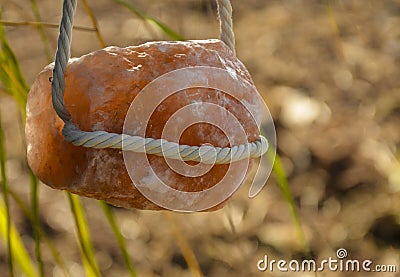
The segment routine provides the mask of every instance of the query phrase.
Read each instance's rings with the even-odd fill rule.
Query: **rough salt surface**
[[[126,114],[133,99],[152,80],[170,71],[190,66],[211,66],[226,69],[234,76],[239,76],[252,83],[251,77],[245,67],[232,53],[227,46],[218,40],[207,40],[203,41],[169,42],[154,42],[128,48],[109,47],[70,61],[66,73],[65,101],[73,122],[86,131],[102,130],[121,134]],[[28,147],[28,162],[35,174],[46,184],[57,189],[67,190],[80,195],[104,200],[113,205],[129,208],[161,209],[144,197],[133,185],[124,165],[122,151],[111,149],[98,150],[74,146],[63,139],[61,132],[63,123],[54,112],[51,101],[51,84],[48,79],[52,76],[53,65],[48,65],[37,77],[28,96],[27,112],[26,136]],[[223,107],[235,115],[243,126],[249,141],[255,141],[259,135],[257,126],[239,101],[221,92],[203,88],[196,88],[178,92],[164,101],[156,110],[150,119],[145,137],[160,138],[165,124],[169,117],[180,108],[192,103],[210,102]],[[160,179],[166,181],[173,188],[185,191],[199,191],[212,187],[223,177],[229,165],[216,165],[205,175],[193,178],[184,177],[172,171],[162,157],[148,155],[152,167]],[[195,124],[184,131],[178,143],[192,145],[208,143],[221,147],[229,146],[228,140],[221,130],[208,124]],[[254,105],[257,100],[257,95],[243,95],[243,101]],[[231,128],[226,121],[226,128]]]

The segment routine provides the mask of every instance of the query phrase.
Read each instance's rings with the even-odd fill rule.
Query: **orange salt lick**
[[[232,71],[252,84],[251,77],[246,69],[225,44],[218,40],[171,42],[154,42],[126,48],[109,47],[69,61],[65,77],[65,99],[66,107],[71,114],[72,120],[82,131],[104,131],[122,134],[126,114],[132,101],[147,84],[156,78],[170,71],[191,66],[210,66]],[[75,146],[65,141],[61,133],[64,123],[55,113],[51,100],[51,84],[48,79],[52,77],[53,65],[48,65],[37,77],[28,95],[26,131],[28,163],[39,179],[52,188],[65,190],[84,196],[104,200],[113,205],[127,208],[150,209],[162,209],[142,195],[133,184],[125,167],[122,150],[113,149],[94,149]],[[191,103],[213,103],[225,108],[235,116],[243,127],[249,143],[255,141],[259,136],[258,127],[241,102],[225,93],[208,88],[191,88],[176,93],[161,103],[151,116],[146,131],[146,137],[161,138],[164,126],[169,118],[179,109]],[[194,177],[186,177],[177,173],[170,169],[164,158],[151,155],[147,155],[152,168],[160,179],[167,179],[171,187],[183,191],[200,191],[211,187],[224,177],[229,165],[214,165],[211,170],[202,176]],[[198,123],[185,129],[177,143],[198,146],[207,143],[220,147],[231,147],[225,134],[218,128],[206,123]],[[244,94],[242,101],[256,104],[258,95]],[[223,207],[222,203],[215,208]]]

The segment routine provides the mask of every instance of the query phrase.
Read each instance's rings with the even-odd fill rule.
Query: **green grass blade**
[[[115,2],[120,5],[125,7],[128,9],[138,17],[145,21],[146,21],[160,29],[163,33],[171,39],[180,41],[185,40],[185,38],[176,32],[174,31],[166,25],[148,14],[136,7],[135,5],[128,2],[124,0],[112,0]]]
[[[69,277],[71,276],[61,255],[59,252],[52,243],[50,239],[48,238],[41,225],[35,225],[34,222],[32,211],[24,201],[20,198],[18,194],[14,192],[10,187],[8,191],[8,192],[18,206],[22,211],[27,218],[31,221],[33,227],[37,229],[37,230],[40,234],[41,239],[44,240],[44,241],[51,252],[54,259],[58,266],[63,270],[64,274],[64,276]]]
[[[1,183],[4,199],[0,204],[0,231],[3,238],[6,241],[7,245],[9,273],[10,276],[14,276],[14,260],[16,261],[24,273],[28,276],[38,276],[34,267],[33,263],[24,246],[21,241],[20,237],[15,228],[12,224],[9,211],[8,191],[7,178],[5,169],[5,165],[6,157],[4,143],[4,137],[1,124],[1,117],[0,119],[0,163]]]
[[[68,201],[69,199],[70,206],[74,219],[77,232],[78,239],[80,246],[82,256],[83,264],[85,268],[88,277],[97,276],[101,276],[100,271],[95,258],[94,253],[93,245],[91,239],[84,212],[79,196],[67,193]]]
[[[111,226],[118,243],[119,247],[121,251],[126,265],[128,269],[129,273],[131,277],[135,277],[137,276],[132,262],[127,250],[124,237],[122,235],[115,218],[111,209],[104,201],[100,201],[99,203],[110,225]]]
[[[6,54],[1,50],[5,49],[3,47],[0,51],[0,80],[5,88],[5,92],[13,96],[21,110],[24,119],[26,116],[25,109],[27,96],[26,96],[24,87],[22,87],[18,80],[18,78],[14,75],[13,70],[8,63],[8,58]]]
[[[7,93],[13,96],[17,103],[20,107],[23,118],[25,118],[25,111],[27,96],[28,90],[29,92],[29,87],[26,83],[16,57],[11,48],[6,37],[4,28],[2,24],[0,24],[0,47],[1,45],[0,54],[0,79]],[[2,10],[0,5],[0,20]]]
[[[101,47],[105,48],[106,46],[106,45],[105,41],[100,31],[98,24],[98,22],[86,0],[83,0],[82,3],[83,4],[88,15],[91,20],[93,26],[98,40]]]
[[[53,55],[50,50],[47,37],[42,24],[38,24],[37,26],[44,48],[44,52],[47,58],[47,60],[53,60]],[[31,0],[31,5],[34,16],[36,21],[40,23],[42,21],[41,18],[39,11],[38,5],[36,0]]]
[[[201,269],[193,249],[184,235],[181,230],[176,221],[173,213],[168,211],[164,212],[165,218],[169,221],[171,228],[173,234],[176,242],[186,262],[186,263],[192,274],[192,276],[199,277],[204,277]]]
[[[59,29],[59,24],[48,22],[27,21],[17,21],[1,20],[0,18],[0,24],[4,25],[5,26],[29,26],[37,28],[39,26],[41,26],[47,28]],[[73,29],[74,30],[88,32],[96,32],[95,28],[83,26],[75,25],[74,24]]]
[[[40,242],[41,244],[41,236],[40,232],[41,226],[39,212],[38,186],[38,180],[31,170],[29,170],[30,175],[31,191],[31,202],[32,212],[33,226],[36,226],[33,228],[33,232],[35,244],[35,250],[36,258],[40,276],[44,276],[44,267],[42,259]]]
[[[9,274],[10,276],[14,276],[14,272],[13,257],[11,237],[10,236],[11,232],[10,213],[9,209],[8,188],[6,170],[5,166],[6,158],[3,128],[2,130],[1,116],[0,118],[0,164],[1,186],[3,194],[3,199],[5,206],[5,237],[7,245],[8,264]]]
[[[10,94],[14,97],[20,108],[22,114],[25,119],[25,109],[26,105],[27,95],[29,88],[26,83],[18,62],[7,40],[3,26],[0,26],[0,40],[1,44],[0,61],[0,79]],[[38,187],[38,181],[31,171],[30,173],[31,193],[31,199],[33,219],[33,225],[37,227],[40,225],[39,214]],[[41,254],[40,233],[38,232],[39,228],[33,228],[35,247],[35,252],[40,276],[44,276],[44,268]],[[36,19],[40,18],[35,0],[32,0],[32,5]],[[7,202],[5,202],[6,208],[7,206]]]
[[[343,44],[341,38],[340,30],[337,22],[331,0],[325,0],[324,3],[325,3],[325,7],[330,23],[334,35],[336,47],[336,54],[337,56],[342,62],[347,63],[344,53]]]
[[[308,244],[306,240],[296,208],[293,198],[291,194],[287,178],[282,164],[280,158],[278,154],[276,154],[273,166],[273,171],[276,175],[279,186],[287,203],[288,204],[292,219],[293,219],[296,230],[297,235],[302,248],[304,253],[308,256],[310,252]],[[266,154],[272,159],[275,152],[271,146]]]
[[[13,257],[16,262],[20,267],[26,276],[33,277],[39,276],[38,275],[32,261],[25,248],[22,242],[18,233],[12,223],[10,225],[10,240],[12,241],[11,248],[12,246]],[[4,240],[7,236],[7,220],[6,209],[2,200],[0,203],[0,232]]]
[[[31,170],[29,170],[31,187],[31,196],[32,216],[33,226],[35,226],[33,229],[35,245],[35,252],[40,276],[44,276],[44,267],[42,259],[41,248],[41,227],[40,218],[38,190],[38,180]],[[44,49],[44,51],[48,61],[51,62],[53,58],[50,49],[47,37],[44,30],[43,25],[39,24],[37,27]],[[31,5],[32,11],[37,22],[42,22],[41,17],[38,6],[36,0],[31,0]]]
[[[32,223],[34,227],[33,229],[35,245],[35,252],[40,276],[44,276],[44,267],[42,259],[41,248],[41,238],[42,230],[40,220],[39,202],[38,191],[38,180],[31,170],[29,170],[31,187],[31,195],[32,217]],[[44,52],[46,56],[48,61],[51,62],[53,58],[50,49],[47,37],[42,24],[38,24],[37,27],[44,48]],[[42,22],[41,17],[38,6],[36,0],[31,0],[31,5],[32,11],[37,22]],[[58,259],[57,255],[55,255],[54,250],[51,249],[56,260]]]

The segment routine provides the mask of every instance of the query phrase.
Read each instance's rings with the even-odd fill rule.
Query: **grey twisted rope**
[[[70,124],[74,124],[69,120],[71,120],[71,116],[65,106],[64,99],[64,95],[65,83],[64,76],[67,64],[70,57],[70,48],[72,37],[72,29],[77,0],[63,0],[63,10],[62,17],[60,25],[60,31],[58,39],[58,45],[56,53],[54,69],[53,68],[52,89],[52,100],[53,106],[55,110],[58,115],[65,123],[65,125]]]
[[[261,136],[256,142],[247,143],[232,147],[223,148],[204,145],[200,146],[194,146],[182,145],[162,139],[145,138],[123,134],[110,133],[103,131],[88,132],[80,130],[71,120],[71,116],[65,106],[64,99],[64,91],[65,87],[64,78],[65,71],[70,57],[70,48],[72,33],[73,20],[77,2],[76,0],[63,0],[63,10],[59,36],[52,81],[52,100],[53,106],[57,114],[65,123],[62,133],[66,141],[71,142],[73,145],[99,149],[110,148],[149,154],[187,161],[195,161],[207,164],[225,164],[241,160],[247,158],[254,158],[262,155],[268,150],[268,143],[267,139]],[[234,37],[232,27],[232,8],[229,0],[217,0],[219,14],[221,25],[221,40],[224,42],[234,51]]]
[[[220,38],[233,52],[235,55],[235,38],[233,30],[232,9],[232,4],[231,6],[230,0],[217,0],[217,4],[220,26]]]

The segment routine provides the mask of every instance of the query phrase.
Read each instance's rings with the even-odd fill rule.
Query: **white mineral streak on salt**
[[[138,53],[137,57],[142,58],[144,58],[150,56],[150,55],[144,52],[138,52]]]
[[[230,76],[236,80],[238,79],[238,77],[236,73],[235,69],[234,69],[230,67],[226,67],[227,72],[231,75]]]
[[[164,52],[162,53],[166,52],[169,48],[167,44],[163,45],[165,44],[159,44],[157,47],[159,51]]]
[[[99,122],[98,122],[92,125],[92,131],[104,131],[104,125],[102,121],[101,121]]]
[[[199,118],[204,118],[205,114],[207,111],[207,109],[203,106],[201,101],[192,101],[194,102],[192,106],[191,107],[192,114]]]
[[[186,79],[188,80],[192,80],[196,82],[197,83],[201,83],[203,86],[208,87],[209,83],[209,81],[208,76],[202,74],[200,75],[195,74],[197,73],[191,72],[190,72],[189,76],[186,77],[191,79]]]
[[[92,125],[92,131],[104,131],[105,128],[104,123],[104,122],[108,115],[106,114],[102,111],[100,110],[98,110],[94,112],[98,117],[102,119],[98,122]]]
[[[95,86],[90,89],[95,89],[96,91],[94,92],[100,95],[100,97],[106,92],[105,87],[101,86]]]
[[[81,63],[82,63],[82,60],[84,59],[78,58],[70,58],[68,62],[68,64]],[[54,62],[50,64],[44,69],[46,69],[48,67],[54,68]],[[87,54],[86,56],[90,55],[91,54]]]
[[[165,184],[160,184],[160,180],[151,168],[152,167],[148,167],[148,174],[140,179],[140,186],[144,186],[147,188],[146,189],[159,193],[164,193],[168,192],[168,186],[167,188]],[[168,172],[167,170],[166,174]]]
[[[186,55],[184,54],[175,54],[174,57],[179,58],[186,58]]]
[[[190,40],[186,42],[188,43],[193,42],[201,44],[204,43],[211,43],[209,42],[215,43],[219,41],[218,39],[211,39],[203,40],[199,39],[201,40]],[[203,45],[200,46],[204,47]]]
[[[200,119],[204,119],[207,111],[207,109],[202,105],[202,101],[198,100],[193,100],[191,101],[192,105],[191,104],[190,109],[191,115],[187,115],[190,116],[194,116]],[[198,136],[204,138],[205,134],[204,133],[204,128],[202,128],[200,127],[197,133]]]
[[[230,99],[227,99],[226,94],[224,92],[218,91],[218,105],[222,106],[229,105],[230,103]]]
[[[190,193],[192,194],[186,194],[186,197],[184,199],[186,203],[186,205],[187,207],[194,206],[195,203],[198,203],[201,198],[201,194],[196,194]]]
[[[117,53],[109,52],[107,53],[112,56],[117,56],[115,57],[119,56]]]
[[[108,150],[101,149],[96,151],[98,152],[92,150],[88,152],[88,161],[90,161],[83,177],[83,183],[93,182],[93,179],[102,180],[107,180],[111,185],[121,181],[117,177],[119,172],[117,170],[115,166],[119,164],[120,160],[114,156],[109,155]],[[96,172],[95,176],[92,175],[92,172]]]
[[[128,71],[133,71],[131,72],[138,71],[142,68],[142,65],[140,64],[136,66],[131,67],[133,68],[128,69]]]
[[[33,145],[29,144],[27,146],[27,152],[31,152],[33,149],[32,150],[32,146]]]

